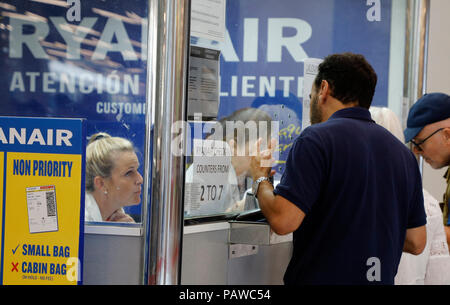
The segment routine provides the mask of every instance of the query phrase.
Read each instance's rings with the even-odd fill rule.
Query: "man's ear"
[[[322,80],[321,83],[320,88],[318,94],[319,102],[325,102],[330,94],[330,87],[329,83],[325,80]]]
[[[446,127],[448,128],[444,128],[443,131],[445,143],[448,145],[450,145],[450,127]]]

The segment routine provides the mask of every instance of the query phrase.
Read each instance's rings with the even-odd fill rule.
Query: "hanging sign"
[[[202,117],[216,118],[219,105],[219,61],[220,51],[192,46],[189,63],[188,112],[188,117],[190,118],[194,117],[196,113],[201,113]]]
[[[205,38],[217,41],[223,41],[225,36],[225,24],[226,0],[193,0],[191,3],[191,35]]]

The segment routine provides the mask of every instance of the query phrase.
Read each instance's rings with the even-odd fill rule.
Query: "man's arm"
[[[279,195],[275,196],[273,193],[273,187],[268,181],[262,181],[259,187],[257,196],[261,210],[268,221],[272,230],[277,234],[282,235],[288,234],[296,230],[301,224],[305,216],[304,212],[290,201]]]
[[[258,200],[260,208],[267,220],[270,226],[274,232],[280,235],[284,235],[295,231],[301,224],[305,216],[304,212],[290,201],[279,195],[275,196],[273,192],[273,186],[267,181],[262,181],[259,185],[256,196]],[[256,155],[252,156],[250,170],[254,181],[261,177],[268,177],[274,173],[268,165],[272,163],[272,153],[276,144],[275,140],[272,140],[267,150],[260,152],[261,138],[256,143],[255,149]]]
[[[418,255],[422,253],[425,248],[426,244],[426,227],[425,225],[420,227],[408,229],[407,228],[405,241],[403,251],[414,255]]]

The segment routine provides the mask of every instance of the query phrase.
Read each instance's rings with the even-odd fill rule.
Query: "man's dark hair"
[[[360,107],[369,109],[374,95],[377,81],[377,76],[373,68],[361,54],[345,53],[341,54],[335,54],[327,56],[318,68],[318,73],[315,79],[315,87],[319,90],[322,80],[326,80],[330,86],[332,96],[340,101],[344,104],[357,101]]]

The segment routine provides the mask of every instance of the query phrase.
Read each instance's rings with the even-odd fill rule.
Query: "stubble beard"
[[[318,124],[316,123],[321,123],[323,117],[321,109],[318,106],[318,97],[316,96],[311,100],[310,109],[310,117],[311,125]]]

